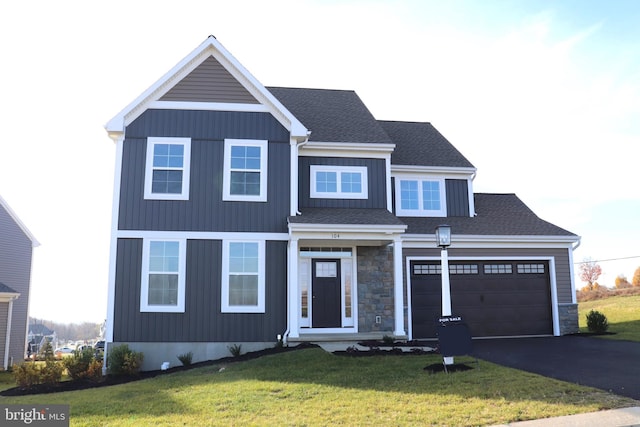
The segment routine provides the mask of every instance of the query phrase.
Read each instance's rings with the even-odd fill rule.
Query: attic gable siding
[[[230,103],[260,104],[212,55],[202,63],[163,96],[159,100],[164,101],[203,102]]]

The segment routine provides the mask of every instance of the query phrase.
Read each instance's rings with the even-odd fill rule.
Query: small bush
[[[238,344],[235,344],[231,346],[228,346],[228,349],[233,356],[235,357],[239,357],[241,354],[241,348],[242,346]]]
[[[29,388],[35,385],[40,383],[40,369],[35,362],[25,362],[15,367],[13,371],[13,375],[17,385],[22,388]]]
[[[116,375],[136,375],[140,370],[144,357],[143,353],[130,350],[127,344],[123,344],[109,349],[108,365],[107,368],[109,374]]]
[[[586,316],[588,330],[595,333],[600,334],[604,333],[608,330],[609,324],[608,326],[608,321],[605,315],[595,310],[591,310]]]
[[[190,350],[189,352],[182,354],[181,354],[177,356],[178,360],[182,363],[183,366],[189,366],[192,364],[193,354]]]
[[[93,349],[89,348],[85,348],[83,351],[76,350],[71,357],[65,358],[63,361],[64,366],[67,370],[70,377],[75,380],[84,379],[90,377],[89,367],[95,359]]]
[[[393,337],[392,336],[384,335],[382,338],[383,343],[386,345],[393,345],[395,341]]]
[[[60,382],[64,368],[63,364],[61,362],[53,360],[47,360],[44,366],[40,368],[41,383],[46,384],[54,384]]]

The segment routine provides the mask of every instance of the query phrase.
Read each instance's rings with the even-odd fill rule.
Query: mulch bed
[[[214,360],[195,363],[188,366],[177,366],[165,370],[143,371],[134,376],[120,375],[119,376],[107,375],[101,382],[97,382],[86,380],[73,380],[65,381],[54,384],[40,384],[27,388],[16,387],[0,391],[0,396],[17,396],[52,393],[87,389],[117,385],[181,371],[207,366],[250,360],[258,358],[267,355],[277,354],[301,349],[317,347],[317,345],[308,343],[302,343],[294,347],[275,347],[253,352],[249,352],[236,357],[232,356]]]

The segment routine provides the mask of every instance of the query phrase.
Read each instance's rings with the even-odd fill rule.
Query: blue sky
[[[583,237],[574,260],[636,258],[603,262],[601,284],[612,285],[618,273],[630,278],[640,263],[640,196],[638,170],[640,122],[640,1],[488,1],[208,1],[100,2],[35,0],[31,2],[4,2],[0,7],[3,68],[0,72],[1,114],[5,135],[0,147],[0,193],[43,245],[34,251],[31,315],[62,322],[103,320],[105,316],[115,148],[102,127],[105,123],[212,33],[264,85],[355,90],[379,120],[431,121],[478,169],[475,192],[515,193],[541,217]]]

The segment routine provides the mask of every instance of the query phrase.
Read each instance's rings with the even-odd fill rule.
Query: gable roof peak
[[[123,134],[127,125],[138,117],[151,106],[153,102],[158,100],[196,68],[210,57],[215,59],[254,97],[286,128],[290,131],[293,137],[306,140],[308,131],[297,118],[252,75],[214,36],[210,35],[203,42],[152,85],[108,122],[105,127],[110,137],[115,140]]]

